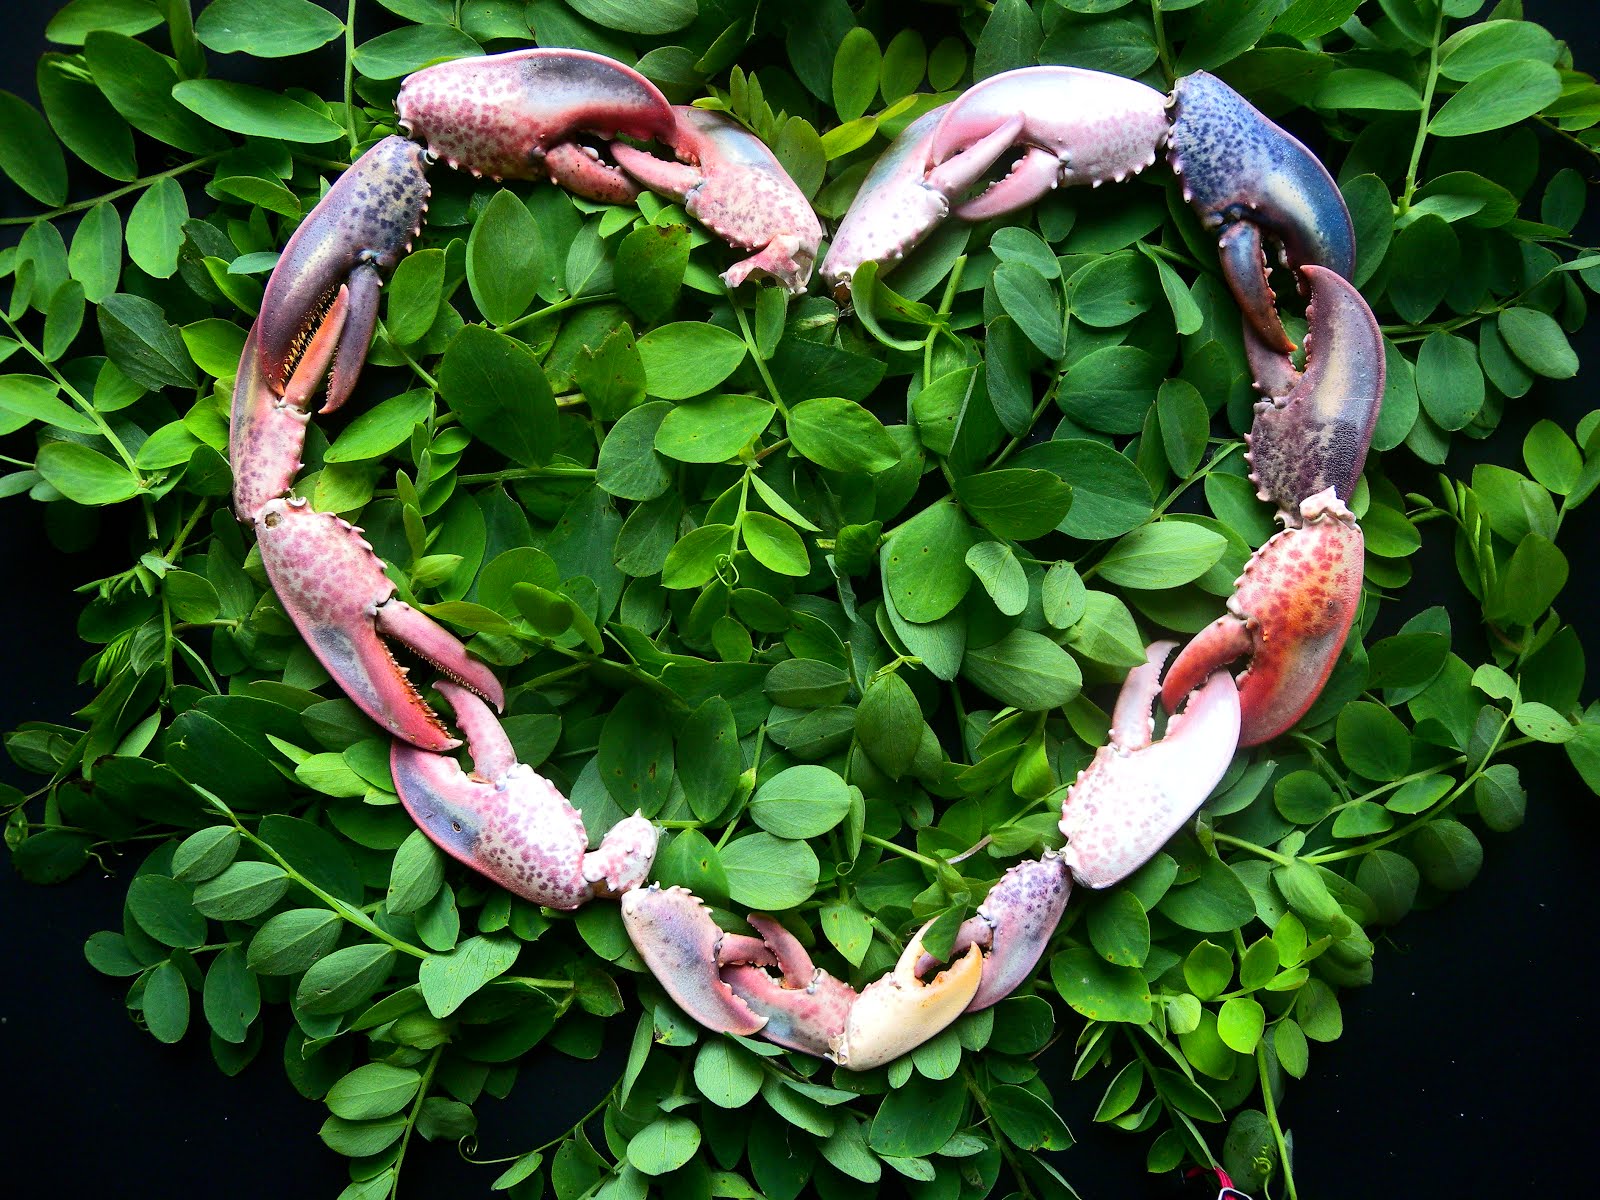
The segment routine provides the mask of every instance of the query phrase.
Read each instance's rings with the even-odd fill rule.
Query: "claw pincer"
[[[585,136],[605,142],[620,134],[647,140],[669,138],[675,124],[672,108],[659,90],[639,73],[608,57],[576,49],[535,48],[481,58],[466,58],[431,66],[406,78],[395,101],[401,128],[427,144],[429,152],[453,167],[498,179],[551,179],[568,190],[600,202],[621,203],[635,198],[639,189],[621,171],[601,161],[595,148],[582,140]]]
[[[509,740],[488,706],[469,689],[441,680],[435,687],[454,709],[456,722],[466,736],[473,767],[469,775],[452,759],[397,740],[391,748],[391,768],[400,800],[418,826],[447,853],[520,897],[551,908],[572,910],[594,897],[616,895],[642,884],[653,860],[658,836],[654,826],[638,812],[614,825],[597,850],[590,850],[582,816],[551,782],[517,760]]]
[[[1216,77],[1202,70],[1178,80],[1172,95],[1173,116],[1167,159],[1181,180],[1184,196],[1209,227],[1221,229],[1219,242],[1225,278],[1256,336],[1269,348],[1284,354],[1294,349],[1281,324],[1267,276],[1266,239],[1276,240],[1285,262],[1297,270],[1311,264],[1326,267],[1348,278],[1355,268],[1354,226],[1336,184],[1317,156]]]
[[[672,163],[620,142],[613,145],[610,152],[629,175],[652,190],[683,202],[687,213],[735,247],[758,252],[722,273],[729,286],[737,286],[753,275],[769,277],[795,295],[805,292],[822,234],[820,223],[802,192],[764,143],[735,121],[719,113],[691,107],[675,107],[676,126],[665,140],[679,159]]]
[[[422,149],[404,138],[390,136],[373,145],[331,188],[290,238],[264,290],[261,309],[241,357],[231,416],[230,455],[236,471],[235,506],[240,519],[249,520],[267,500],[287,493],[299,468],[311,399],[326,378],[325,413],[343,404],[360,374],[375,326],[381,282],[410,248],[421,227],[430,196]]]
[[[459,745],[408,679],[406,671],[394,658],[384,639],[396,640],[464,686],[502,707],[504,692],[492,672],[470,657],[457,639],[430,618],[395,597],[395,587],[361,531],[333,514],[313,511],[304,500],[274,499],[262,506],[254,521],[264,567],[282,606],[318,659],[345,694],[390,734],[423,749],[443,751]]]

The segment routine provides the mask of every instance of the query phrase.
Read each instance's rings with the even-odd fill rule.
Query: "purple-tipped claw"
[[[1331,488],[1348,503],[1359,480],[1379,413],[1385,382],[1385,357],[1381,333],[1372,312],[1355,287],[1333,271],[1310,264],[1302,271],[1310,292],[1306,346],[1306,369],[1284,399],[1258,402],[1247,456],[1260,499],[1277,505],[1279,518],[1287,525],[1299,523],[1299,501]]]
[[[658,981],[683,1011],[702,1025],[716,1031],[751,1036],[763,1030],[768,1018],[752,1010],[724,981],[719,971],[719,947],[726,936],[697,898],[685,888],[653,885],[626,892],[621,899],[620,910],[631,941]]]
[[[1131,671],[1117,703],[1111,738],[1068,791],[1059,825],[1069,844],[1061,854],[1075,881],[1089,888],[1106,888],[1126,878],[1146,862],[1184,825],[1210,794],[1231,762],[1240,731],[1240,698],[1233,680],[1225,671],[1210,675],[1193,695],[1188,695],[1186,711],[1170,720],[1163,740],[1151,742],[1151,706],[1160,691],[1160,669],[1173,644],[1159,642],[1150,647],[1146,664]]]
[[[324,411],[336,409],[348,396],[360,372],[375,325],[381,280],[408,251],[420,229],[430,196],[421,147],[393,135],[377,143],[336,181],[292,236],[266,286],[255,331],[262,369],[273,393],[295,407],[306,408],[324,377],[329,380]]]
[[[993,886],[974,917],[961,924],[952,948],[952,959],[961,956],[973,945],[985,951],[981,983],[965,1011],[974,1012],[991,1006],[1011,993],[1029,977],[1048,945],[1070,898],[1072,879],[1060,854],[1048,850],[1041,858],[1016,863]],[[930,957],[918,963],[919,974],[925,974],[935,963]]]
[[[770,277],[796,295],[806,290],[822,234],[820,223],[806,198],[769,149],[743,126],[720,113],[689,107],[677,107],[675,131],[665,140],[680,160],[673,163],[618,142],[610,150],[622,168],[648,188],[683,202],[688,213],[733,246],[758,252],[722,274],[729,286],[737,286],[752,275]]]
[[[497,179],[551,179],[572,192],[603,202],[625,202],[637,195],[637,187],[580,140],[586,136],[605,143],[620,133],[643,140],[667,140],[675,125],[671,107],[658,89],[638,72],[608,57],[580,50],[537,48],[438,64],[412,74],[403,82],[396,103],[402,129],[426,142],[430,152],[455,167]]]
[[[1248,321],[1265,347],[1284,353],[1294,348],[1282,328],[1268,281],[1264,237],[1276,239],[1288,264],[1297,270],[1317,264],[1348,278],[1355,267],[1354,227],[1335,181],[1314,154],[1217,78],[1202,70],[1177,81],[1172,97],[1173,115],[1168,157],[1182,181],[1184,195],[1209,227],[1220,228],[1223,273]]]
[[[488,706],[471,691],[442,680],[435,687],[451,706],[466,738],[473,769],[470,776],[451,758],[396,741],[391,748],[391,768],[399,797],[417,825],[447,853],[517,895],[541,905],[570,911],[594,897],[619,894],[642,883],[653,860],[657,838],[655,827],[638,814],[622,820],[607,833],[599,849],[590,852],[582,816],[552,783],[516,760],[511,744]]]
[[[333,514],[313,511],[303,500],[273,499],[260,508],[254,520],[264,566],[283,607],[319,660],[346,694],[389,733],[426,750],[447,750],[459,745],[410,682],[384,642],[385,636],[399,641],[453,679],[501,708],[504,692],[490,669],[468,656],[461,642],[431,619],[394,597],[395,587],[360,531]]]

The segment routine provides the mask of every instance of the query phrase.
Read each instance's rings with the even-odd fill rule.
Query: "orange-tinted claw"
[[[1197,635],[1172,664],[1162,691],[1163,703],[1173,712],[1193,686],[1232,661],[1248,655],[1249,665],[1237,681],[1242,714],[1239,744],[1248,747],[1272,739],[1291,727],[1311,706],[1331,672],[1360,605],[1365,542],[1353,516],[1331,488],[1301,502],[1301,527],[1287,529],[1270,539],[1249,561],[1228,604],[1230,612]]]

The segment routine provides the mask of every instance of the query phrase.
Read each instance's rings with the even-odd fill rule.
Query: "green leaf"
[[[466,263],[468,284],[475,304],[491,324],[506,324],[522,316],[537,293],[544,266],[543,242],[537,223],[525,203],[509,190],[501,189],[491,199],[468,237]]]
[[[962,676],[1001,703],[1028,711],[1045,711],[1062,706],[1075,697],[1082,688],[1082,675],[1076,662],[1065,650],[1042,635],[1025,629],[1015,629],[998,642],[981,648],[969,648],[962,664]]]
[[[726,379],[744,359],[747,347],[739,337],[720,327],[696,322],[682,322],[659,327],[638,339],[637,348],[644,367],[648,394],[662,399],[682,400],[708,392]]]
[[[25,191],[46,206],[53,207],[64,203],[67,193],[67,176],[65,159],[60,144],[44,118],[34,107],[8,91],[0,91],[0,170]]]
[[[88,32],[83,42],[87,63],[95,83],[119,115],[138,130],[190,154],[201,154],[225,149],[228,141],[214,128],[178,102],[173,93],[181,81],[175,61],[128,36],[104,30]]]
[[[1099,575],[1107,581],[1120,586],[1148,590],[1171,588],[1197,579],[1218,562],[1227,548],[1227,539],[1216,531],[1185,522],[1165,521],[1142,526],[1128,533],[1112,546],[1098,564]]]
[[[87,34],[96,30],[109,30],[132,36],[146,31],[162,23],[162,17],[150,0],[72,0],[50,19],[44,33],[49,41],[66,45],[82,45]]]
[[[214,877],[232,862],[242,842],[238,831],[230,826],[213,826],[196,832],[180,843],[174,852],[172,862],[173,877],[181,882],[192,883]]]
[[[1098,954],[1107,961],[1116,965],[1138,967],[1143,966],[1150,952],[1151,936],[1148,916],[1143,905],[1131,891],[1118,889],[1108,893],[1089,910],[1087,923],[1091,942]]]
[[[811,566],[805,545],[800,535],[792,526],[776,517],[760,512],[747,512],[741,530],[747,547],[759,563],[780,574],[796,577],[803,577],[809,574]]]
[[[557,446],[557,412],[551,388],[542,368],[522,342],[480,326],[463,327],[450,344],[438,369],[440,393],[473,435],[524,466],[539,466],[549,461]]]
[[[1051,978],[1062,998],[1079,1014],[1095,1021],[1145,1023],[1151,1019],[1151,1000],[1149,988],[1138,969],[1108,964],[1087,947],[1074,947],[1053,956],[1050,965]]]
[[[698,14],[698,0],[651,0],[650,4],[642,6],[629,0],[566,0],[567,4],[575,11],[604,29],[649,36],[671,33],[690,24]]]
[[[1065,351],[1061,294],[1059,286],[1039,273],[1032,265],[1018,261],[1003,262],[994,270],[993,281],[996,298],[1004,312],[1011,317],[1027,338],[1048,358],[1059,359]]]
[[[1252,1054],[1260,1040],[1265,1027],[1265,1013],[1260,1003],[1250,997],[1231,997],[1223,1002],[1217,1016],[1217,1029],[1219,1037],[1229,1048],[1240,1054]]]
[[[442,853],[419,828],[411,832],[396,852],[391,868],[385,903],[386,912],[397,915],[416,912],[433,900],[443,882],[445,861]]]
[[[976,544],[969,549],[965,557],[966,563],[990,596],[998,610],[1004,615],[1013,616],[1021,614],[1027,605],[1029,592],[1026,576],[1010,546],[1004,543],[990,541]]]
[[[721,850],[721,860],[727,874],[730,900],[748,909],[779,911],[795,907],[811,896],[820,876],[820,863],[806,842],[786,840],[763,831],[736,838]]]
[[[1072,1147],[1073,1139],[1062,1119],[1045,1100],[1015,1084],[1002,1084],[989,1090],[986,1111],[1004,1136],[1014,1144],[1028,1150],[1064,1150]]]
[[[331,13],[308,0],[215,0],[200,15],[195,24],[195,35],[202,44],[219,53],[244,53],[261,58],[275,58],[302,55],[325,44],[344,32],[343,23]]]
[[[344,130],[330,119],[285,95],[250,85],[221,80],[196,79],[181,81],[172,88],[172,98],[214,125],[240,134],[274,138],[297,143],[322,144],[344,137]]]
[[[618,246],[615,273],[617,290],[624,302],[645,324],[652,324],[670,312],[677,303],[688,264],[691,240],[688,229],[681,224],[643,226],[629,233]]]
[[[1337,724],[1337,738],[1340,754],[1347,766],[1368,778],[1378,781],[1398,780],[1410,771],[1411,741],[1405,726],[1384,706],[1358,701],[1340,709]]]
[[[159,1041],[170,1044],[180,1041],[188,1027],[190,1012],[190,1000],[187,986],[178,967],[170,960],[159,964],[146,976],[141,1002],[142,1015],[147,1029]]]
[[[1514,355],[1534,373],[1551,378],[1563,379],[1572,377],[1578,371],[1578,359],[1560,325],[1549,314],[1528,307],[1513,307],[1500,313],[1497,322],[1499,332]]]
[[[39,448],[34,465],[41,475],[70,500],[87,505],[105,505],[118,503],[136,495],[140,489],[138,481],[127,468],[96,451],[77,443],[53,442]]]
[[[758,788],[750,803],[750,817],[759,827],[779,838],[802,840],[816,837],[838,825],[850,807],[850,790],[839,775],[825,767],[814,765],[799,765],[780,772]]]
[[[657,452],[679,461],[699,463],[718,463],[734,457],[765,429],[776,411],[773,405],[755,396],[732,394],[715,394],[676,406],[664,415],[655,437],[654,447]]]
[[[1442,137],[1454,137],[1480,133],[1505,127],[1538,113],[1561,95],[1561,79],[1555,68],[1547,63],[1524,59],[1518,59],[1493,66],[1476,75],[1444,103],[1428,124],[1429,133]]]
[[[965,553],[977,539],[955,504],[940,501],[895,529],[882,547],[881,558],[885,592],[901,616],[910,622],[933,622],[949,613],[964,597],[973,579],[965,563]]]
[[[364,943],[343,948],[318,959],[307,969],[296,990],[295,1003],[301,1011],[311,1015],[327,1015],[348,1012],[366,1003],[387,978],[397,953],[388,946],[375,943]],[[250,958],[255,958],[253,945]]]
[[[855,26],[841,41],[833,63],[833,95],[835,108],[841,120],[847,122],[861,117],[877,94],[882,66],[882,58],[877,40],[869,30]]]
[[[694,1067],[695,1086],[706,1099],[720,1108],[734,1110],[742,1108],[750,1102],[762,1088],[763,1072],[760,1061],[754,1054],[731,1039],[705,1039],[696,1055]]]
[[[480,47],[470,35],[447,24],[431,23],[395,29],[366,41],[356,48],[351,60],[356,70],[367,78],[381,80],[397,79],[437,60],[461,58],[480,54]]]
[[[475,936],[461,943],[448,953],[431,955],[423,961],[419,971],[419,984],[429,1011],[435,1018],[444,1018],[452,1014],[468,999],[493,979],[509,970],[517,959],[521,946],[515,938]]]
[[[207,1021],[215,1035],[223,1041],[235,1045],[244,1043],[260,1009],[260,992],[256,977],[247,969],[243,951],[235,944],[222,949],[213,959],[206,973],[203,988],[203,1008]]]
[[[1416,365],[1416,387],[1425,411],[1443,430],[1463,429],[1476,416],[1483,405],[1485,394],[1483,377],[1474,348],[1464,339],[1442,331],[1430,334],[1423,343]]]
[[[1540,25],[1521,20],[1492,20],[1460,29],[1441,44],[1439,56],[1439,70],[1446,78],[1464,82],[1474,79],[1492,68],[1521,60],[1555,63],[1559,49],[1555,38]]]
[[[404,1109],[414,1098],[421,1082],[421,1076],[413,1069],[381,1063],[369,1063],[340,1078],[327,1092],[326,1103],[335,1116],[349,1120],[366,1120],[389,1116]]]
[[[966,477],[957,481],[956,495],[967,512],[998,537],[1023,541],[1039,538],[1054,530],[1067,515],[1073,500],[1072,488],[1050,471],[1021,468],[1008,468]]]
[[[261,975],[290,975],[305,971],[336,945],[343,924],[337,915],[328,910],[303,908],[290,910],[273,916],[259,928],[249,944],[247,959],[250,970]]]
[[[117,293],[103,298],[99,312],[99,325],[108,356],[132,382],[152,391],[171,386],[193,388],[195,381],[194,369],[178,330],[168,323],[164,313],[156,304],[142,296]]]
[[[286,892],[289,881],[287,873],[275,863],[259,862],[238,862],[228,867],[215,877],[196,885],[193,896],[193,905],[198,912],[217,920],[243,920],[258,916],[272,907]]]
[[[432,327],[439,311],[446,271],[446,255],[441,249],[418,249],[400,261],[389,284],[385,328],[390,338],[400,345],[409,345],[422,339]]]
[[[894,466],[900,461],[899,449],[880,421],[858,403],[838,397],[822,397],[804,401],[790,409],[785,428],[796,450],[811,461],[827,469],[853,474],[874,474]]]
[[[409,440],[415,427],[432,413],[433,393],[425,388],[390,397],[355,417],[325,452],[324,461],[331,463],[356,462],[379,458]]]
[[[189,887],[171,878],[155,874],[144,874],[135,878],[129,886],[126,903],[128,911],[141,929],[163,945],[192,949],[204,944],[207,925],[205,918],[194,909]]]

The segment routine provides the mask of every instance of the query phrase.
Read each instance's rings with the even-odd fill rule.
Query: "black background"
[[[1472,886],[1435,911],[1415,914],[1380,940],[1373,986],[1344,994],[1345,1036],[1330,1046],[1314,1046],[1308,1079],[1292,1084],[1283,1116],[1294,1132],[1300,1196],[1593,1194],[1589,1089],[1597,1057],[1589,1037],[1595,997],[1593,857],[1597,844],[1596,804],[1560,754],[1544,751],[1517,755],[1530,796],[1527,825],[1511,835],[1487,835],[1485,868]],[[283,1015],[273,1011],[266,1050],[236,1081],[220,1075],[195,1031],[178,1047],[163,1047],[131,1025],[123,1005],[125,982],[100,978],[82,960],[82,940],[97,929],[118,927],[129,862],[113,877],[92,871],[53,889],[23,884],[0,854],[0,1154],[13,1196],[230,1196],[245,1200],[291,1194],[332,1198],[346,1184],[345,1164],[315,1137],[327,1110],[292,1091],[278,1061]],[[27,720],[62,721],[90,695],[73,681],[85,649],[73,630],[80,601],[71,588],[127,561],[119,534],[80,555],[62,555],[46,542],[34,504],[20,497],[0,505],[0,732]],[[527,1067],[508,1102],[479,1104],[483,1158],[517,1154],[556,1133],[597,1099],[620,1068],[617,1045],[600,1068],[557,1062],[544,1072]],[[1171,1194],[1142,1169],[1145,1141],[1106,1131],[1089,1120],[1103,1084],[1069,1086],[1063,1078],[1056,1090],[1079,1145],[1057,1162],[1087,1200]],[[1584,370],[1577,380],[1541,385],[1510,409],[1492,447],[1453,447],[1451,469],[1481,454],[1513,466],[1524,431],[1545,415],[1569,429],[1594,400],[1587,382],[1600,363],[1599,318],[1576,339]],[[1600,662],[1600,628],[1592,619],[1598,503],[1572,518],[1563,541],[1574,567],[1560,607],[1584,637],[1589,662]],[[484,1196],[498,1168],[468,1168],[452,1146],[415,1142],[403,1182],[407,1196]],[[7,0],[0,83],[33,101],[33,71],[56,0]],[[1416,572],[1417,606],[1456,599],[1458,649],[1476,662],[1474,610],[1465,607],[1437,526]],[[1527,0],[1526,13],[1571,43],[1579,67],[1600,70],[1593,0]],[[32,211],[32,203],[0,180],[5,213]],[[37,782],[0,760],[0,776],[29,788]],[[1591,212],[1583,240],[1600,243],[1600,226]],[[1593,163],[1572,161],[1593,181]],[[1425,473],[1413,487],[1433,491]]]

